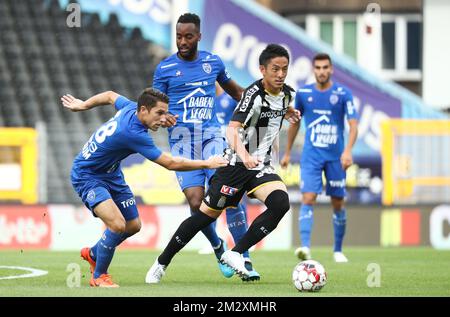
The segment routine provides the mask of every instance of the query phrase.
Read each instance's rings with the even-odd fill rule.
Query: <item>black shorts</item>
[[[203,200],[206,205],[212,209],[217,210],[222,210],[229,207],[237,207],[245,192],[251,198],[253,192],[266,183],[277,181],[282,181],[280,177],[275,173],[275,169],[271,166],[267,166],[260,170],[249,170],[240,164],[232,166],[231,165],[217,169],[215,173],[210,180],[208,190]]]

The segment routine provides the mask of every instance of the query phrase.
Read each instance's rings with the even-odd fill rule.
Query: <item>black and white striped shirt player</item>
[[[272,146],[281,128],[283,119],[293,98],[294,90],[289,86],[285,84],[281,92],[277,95],[273,95],[264,90],[262,80],[258,80],[248,87],[243,93],[243,97],[237,107],[231,120],[241,122],[242,126],[240,133],[240,138],[248,153],[253,156],[257,157],[261,160],[261,164],[251,170],[260,170],[265,166],[270,165],[272,156]],[[233,165],[243,161],[230,148],[227,154],[231,154],[230,159],[230,164]]]
[[[242,127],[239,134],[240,140],[250,155],[258,158],[260,162],[255,168],[247,169],[243,162],[243,158],[239,157],[236,152],[229,148],[225,150],[225,156],[230,162],[229,166],[218,169],[210,181],[208,192],[205,196],[204,201],[209,208],[219,210],[237,206],[245,191],[251,198],[253,192],[263,185],[271,182],[282,181],[271,164],[273,143],[277,137],[282,126],[283,120],[290,104],[294,97],[295,91],[289,86],[285,84],[279,94],[273,95],[267,92],[263,87],[262,80],[257,80],[244,91],[243,96],[235,111],[231,120],[240,122]]]
[[[274,230],[290,208],[289,196],[285,185],[270,164],[270,159],[266,159],[272,150],[271,145],[279,132],[283,118],[295,124],[300,121],[300,112],[289,105],[292,99],[293,90],[284,83],[288,73],[290,56],[287,50],[279,44],[269,44],[261,53],[259,57],[259,68],[263,78],[247,88],[227,129],[227,137],[230,148],[234,150],[239,158],[232,152],[228,153],[234,164],[218,169],[211,179],[208,191],[198,211],[181,223],[166,247],[146,275],[155,277],[150,283],[159,282],[167,266],[178,251],[182,249],[197,233],[215,221],[224,209],[231,206],[236,206],[245,192],[263,203],[268,208],[253,220],[246,233],[238,240],[233,248],[224,252],[220,259],[220,263],[227,265],[242,278],[248,280],[261,275],[246,267],[243,253],[263,239]]]

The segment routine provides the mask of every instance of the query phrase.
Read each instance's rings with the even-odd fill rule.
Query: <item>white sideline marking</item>
[[[31,272],[20,275],[13,275],[4,277],[0,277],[0,280],[7,279],[25,278],[42,276],[48,274],[48,271],[41,270],[32,268],[15,266],[0,266],[0,269],[7,269],[22,270]]]

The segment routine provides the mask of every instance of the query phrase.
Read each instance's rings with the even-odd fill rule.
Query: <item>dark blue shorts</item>
[[[139,216],[134,196],[129,187],[125,182],[124,178],[122,173],[114,175],[100,177],[95,175],[79,174],[73,171],[72,170],[71,177],[72,185],[75,190],[87,208],[91,210],[95,217],[94,209],[98,204],[108,199],[112,199],[118,207],[126,221],[133,220]]]
[[[345,186],[346,188],[346,173],[342,168],[340,160],[330,161],[322,161],[309,159],[311,160],[302,160],[301,165],[301,178],[300,189],[302,193],[310,192],[320,194],[323,190],[323,181],[322,174],[324,171],[326,182],[326,195],[334,197],[345,197],[346,193]]]

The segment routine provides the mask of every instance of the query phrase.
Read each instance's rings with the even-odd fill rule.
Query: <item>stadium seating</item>
[[[138,29],[128,30],[121,27],[116,15],[111,15],[106,25],[101,23],[98,15],[85,13],[81,14],[81,28],[69,28],[66,24],[67,12],[59,6],[59,1],[38,0],[34,1],[20,0],[6,0],[0,2],[0,126],[13,127],[27,126],[34,128],[37,122],[44,122],[47,130],[47,152],[44,158],[47,165],[47,201],[51,203],[80,203],[71,186],[69,175],[73,158],[80,150],[83,144],[101,123],[109,119],[114,113],[113,107],[101,107],[88,112],[72,113],[61,106],[59,98],[66,92],[82,99],[106,90],[112,90],[135,99],[143,88],[150,85],[154,68],[162,57],[161,48],[144,39]]]

